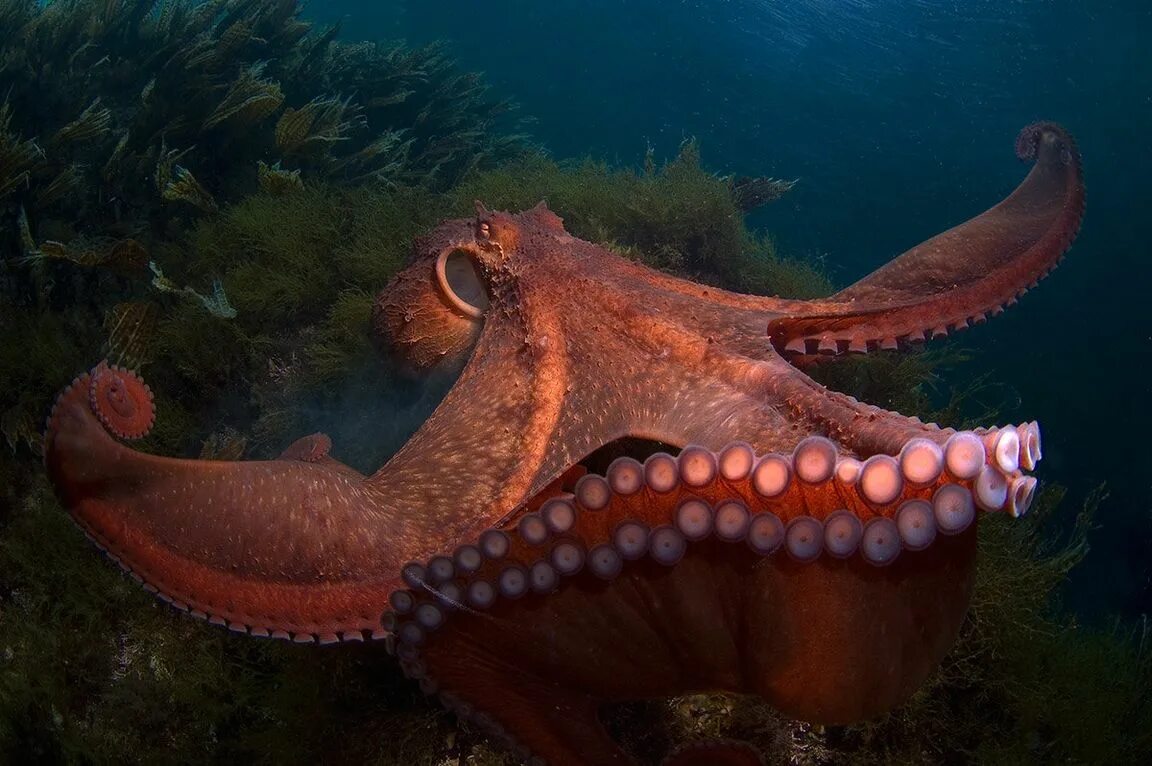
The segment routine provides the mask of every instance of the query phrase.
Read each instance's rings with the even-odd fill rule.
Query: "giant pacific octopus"
[[[322,433],[300,439],[275,460],[227,462],[165,458],[135,451],[119,443],[145,434],[154,419],[151,392],[134,373],[102,363],[62,392],[48,420],[44,460],[60,499],[89,537],[147,589],[180,610],[245,634],[313,643],[386,639],[407,674],[531,764],[618,764],[630,761],[597,719],[601,704],[711,689],[757,694],[788,716],[826,724],[852,723],[884,712],[906,700],[935,668],[956,638],[973,590],[978,511],[1023,514],[1034,496],[1041,437],[1035,422],[961,432],[869,405],[818,385],[789,360],[904,347],[998,314],[1056,266],[1079,229],[1084,203],[1080,158],[1071,138],[1060,126],[1040,122],[1022,130],[1015,151],[1034,165],[1017,189],[996,206],[902,254],[853,285],[825,299],[808,301],[741,295],[663,274],[572,236],[543,204],[517,215],[478,208],[475,218],[445,222],[416,244],[414,260],[379,294],[372,319],[381,336],[415,369],[462,364],[458,379],[431,417],[381,469],[367,477],[334,459]],[[675,763],[745,762],[747,750],[722,743],[674,754]],[[580,461],[613,442],[621,453],[601,474],[584,472]],[[671,452],[629,453],[628,443],[665,444]]]

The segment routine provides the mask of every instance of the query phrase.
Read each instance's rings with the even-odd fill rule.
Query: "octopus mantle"
[[[1020,133],[1016,153],[1034,166],[1016,190],[995,207],[905,253],[827,300],[805,301],[739,295],[662,274],[573,237],[544,205],[516,215],[478,209],[476,219],[448,221],[417,243],[415,260],[380,294],[372,318],[382,338],[410,367],[463,366],[456,385],[412,439],[374,475],[363,476],[330,456],[327,436],[305,436],[272,461],[221,462],[164,458],[131,450],[119,441],[144,435],[154,419],[150,390],[133,373],[101,364],[63,391],[48,421],[44,459],[60,499],[87,534],[120,565],[173,607],[241,632],[318,643],[387,639],[407,672],[461,715],[473,717],[526,761],[562,764],[628,762],[596,718],[600,703],[715,688],[759,694],[786,714],[814,722],[845,723],[882,713],[909,697],[947,652],[964,618],[973,583],[977,512],[1024,513],[1034,493],[1041,441],[1036,423],[959,432],[858,402],[815,383],[789,362],[789,357],[895,348],[959,329],[999,312],[1055,266],[1079,229],[1084,197],[1079,156],[1069,135],[1053,124],[1035,124]],[[680,447],[678,454],[620,456],[600,475],[586,473],[579,461],[626,436]],[[754,753],[723,743],[676,753],[669,763],[755,763]]]

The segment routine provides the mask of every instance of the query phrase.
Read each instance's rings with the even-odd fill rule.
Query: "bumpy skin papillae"
[[[841,351],[916,336],[911,327],[951,326],[1007,301],[1051,268],[1074,235],[1083,199],[1078,157],[1067,134],[1043,124],[1022,133],[1023,153],[1034,152],[1038,164],[1017,191],[997,208],[925,244],[830,300],[809,302],[742,296],[661,274],[570,236],[543,206],[515,215],[479,210],[475,219],[447,222],[418,243],[415,262],[379,298],[374,320],[419,368],[473,349],[460,378],[430,419],[385,466],[367,478],[333,460],[323,436],[305,437],[275,461],[219,462],[162,458],[130,450],[108,434],[138,435],[142,383],[126,372],[98,368],[99,387],[86,375],[63,392],[48,422],[44,460],[62,501],[88,533],[123,565],[175,606],[253,634],[326,642],[397,634],[405,668],[444,690],[464,714],[486,706],[519,748],[559,763],[610,763],[623,757],[598,726],[594,707],[603,700],[710,687],[756,691],[794,715],[821,721],[853,720],[888,708],[911,692],[948,647],[967,605],[975,543],[970,520],[953,534],[931,535],[914,520],[933,515],[942,531],[976,499],[982,509],[1024,512],[1036,483],[1024,474],[1040,456],[1035,424],[958,434],[827,391],[790,365],[775,349],[803,344]],[[576,513],[563,538],[589,556],[627,519],[672,529],[680,500],[703,499],[720,529],[719,493],[738,493],[748,514],[797,530],[798,548],[766,553],[739,539],[689,541],[680,561],[660,563],[676,536],[664,532],[613,578],[560,575],[536,612],[522,612],[513,598],[452,615],[440,636],[424,636],[419,619],[444,620],[432,601],[457,602],[474,578],[501,577],[506,557],[559,556],[556,536],[537,539],[542,517],[559,477],[592,451],[624,435],[702,446],[680,461],[756,453],[769,467],[760,475],[661,490],[670,458],[657,460],[636,502],[612,499],[612,513]],[[480,317],[433,273],[454,252],[470,258],[491,303]],[[857,552],[837,559],[841,546],[887,556],[899,518],[904,552],[887,567]],[[778,497],[755,490],[772,486],[784,460],[797,478]],[[502,552],[497,530],[521,531]],[[593,476],[575,488],[591,498],[599,485]],[[443,561],[461,550],[470,569]],[[634,473],[615,472],[621,487]]]

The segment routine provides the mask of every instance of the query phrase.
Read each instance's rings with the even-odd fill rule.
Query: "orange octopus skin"
[[[117,441],[142,435],[154,418],[151,392],[134,373],[102,364],[63,391],[48,420],[44,462],[61,501],[89,536],[116,561],[172,606],[240,632],[317,643],[387,639],[406,672],[460,715],[474,718],[526,762],[561,764],[628,763],[596,718],[600,703],[720,688],[760,695],[787,714],[812,722],[845,723],[878,715],[907,699],[949,650],[967,610],[973,581],[977,510],[1024,513],[1033,495],[1041,442],[1035,422],[961,433],[864,404],[816,384],[788,361],[795,356],[898,347],[961,328],[1002,310],[1055,266],[1078,232],[1084,204],[1080,159],[1070,135],[1052,123],[1037,123],[1021,131],[1016,154],[1035,165],[1016,190],[996,207],[916,247],[827,300],[805,301],[739,295],[662,274],[571,236],[544,205],[515,215],[478,208],[476,219],[448,221],[417,243],[415,260],[380,294],[372,318],[384,341],[415,370],[464,365],[458,380],[432,416],[386,465],[367,478],[333,458],[323,433],[301,438],[276,460],[229,462],[171,459],[134,451]],[[627,436],[683,447],[678,456],[620,457],[601,475],[585,473],[581,459]],[[740,745],[718,743],[674,753],[672,763],[754,763],[756,757]]]

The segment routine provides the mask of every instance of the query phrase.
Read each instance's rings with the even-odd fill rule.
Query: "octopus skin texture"
[[[935,668],[956,638],[972,594],[979,513],[1024,514],[1035,492],[1041,433],[1034,422],[960,432],[872,406],[818,385],[789,360],[905,346],[961,328],[999,312],[1057,265],[1078,231],[1085,201],[1080,159],[1071,137],[1058,125],[1040,122],[1022,130],[1015,149],[1032,167],[1018,187],[998,205],[908,251],[845,290],[812,302],[741,295],[663,274],[573,237],[543,204],[517,215],[478,208],[476,218],[447,221],[416,243],[414,259],[376,299],[372,320],[382,340],[414,370],[455,365],[460,376],[434,413],[384,466],[368,477],[334,459],[323,433],[301,438],[275,460],[233,462],[175,459],[137,452],[121,443],[146,433],[154,418],[151,391],[134,373],[101,363],[62,392],[48,420],[44,461],[59,498],[90,538],[151,591],[174,607],[239,632],[309,643],[386,640],[409,677],[531,764],[621,764],[631,762],[597,719],[602,703],[708,690],[756,693],[789,717],[837,725],[877,716],[906,700]],[[755,763],[758,756],[736,743],[713,743],[672,753],[668,763]],[[669,444],[677,454],[621,454],[599,473],[589,473],[580,462],[601,448],[640,440]]]

